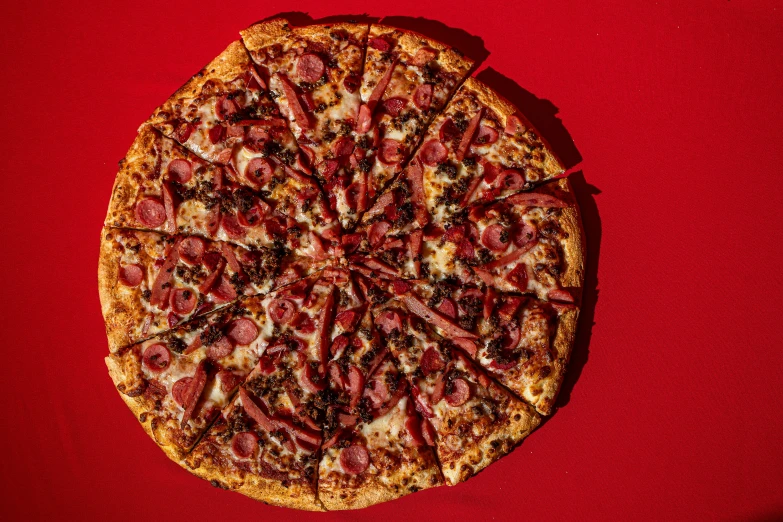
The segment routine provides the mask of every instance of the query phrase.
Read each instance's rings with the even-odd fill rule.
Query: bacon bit
[[[420,317],[426,321],[441,329],[449,339],[460,338],[477,339],[478,336],[461,328],[449,320],[439,313],[429,308],[419,299],[412,294],[408,294],[400,297],[405,304],[409,311]]]
[[[474,138],[483,114],[483,108],[481,108],[476,115],[473,116],[470,121],[467,128],[462,137],[456,153],[456,158],[459,162],[463,160]]]

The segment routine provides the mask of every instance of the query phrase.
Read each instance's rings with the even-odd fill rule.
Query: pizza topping
[[[382,77],[378,82],[373,90],[367,103],[371,113],[373,112],[376,106],[381,99],[390,81],[398,61],[394,60],[390,65]]]
[[[495,143],[499,137],[499,133],[492,127],[484,125],[480,125],[478,133],[473,143],[477,145],[485,145]]]
[[[358,475],[365,471],[369,465],[370,461],[369,453],[365,447],[360,445],[352,445],[341,450],[340,459],[340,463],[343,470],[347,473],[353,475]]]
[[[419,66],[423,66],[436,58],[438,54],[437,50],[427,47],[421,47],[416,53],[411,62],[414,65]]]
[[[428,141],[423,145],[419,156],[424,164],[431,166],[434,166],[446,160],[448,152],[445,146],[440,141],[432,139]]]
[[[525,126],[519,116],[515,114],[511,114],[507,119],[506,128],[505,126],[504,132],[509,135],[514,135],[525,132]]]
[[[118,274],[118,278],[121,283],[126,286],[133,287],[139,286],[143,279],[143,270],[139,265],[133,264],[121,265]]]
[[[527,290],[528,282],[528,276],[527,267],[524,263],[520,263],[510,272],[506,275],[505,279],[519,290],[523,292]]]
[[[221,304],[230,302],[237,298],[237,292],[234,286],[230,281],[228,277],[224,274],[217,285],[213,287],[210,293],[215,299],[215,301]]]
[[[274,431],[276,427],[272,420],[267,416],[255,402],[244,388],[240,386],[239,395],[244,411],[263,429],[269,432]]]
[[[405,99],[397,97],[387,99],[383,103],[383,110],[393,117],[397,117],[407,103]]]
[[[474,340],[462,338],[453,338],[452,341],[455,345],[467,352],[469,355],[474,356],[476,355],[478,349]]]
[[[568,291],[561,289],[554,289],[549,291],[547,295],[548,299],[556,301],[560,301],[568,303],[575,303],[574,298]]]
[[[301,105],[294,87],[286,75],[278,74],[289,108],[294,116],[296,122],[302,129],[306,130],[311,128],[310,120]]]
[[[523,175],[514,169],[507,169],[502,172],[498,178],[497,185],[502,189],[515,191],[523,189],[525,186],[525,179]]]
[[[158,199],[153,197],[149,197],[138,202],[135,207],[135,217],[144,227],[156,228],[162,225],[166,220],[166,210],[163,203]]]
[[[457,319],[457,309],[456,305],[452,299],[448,298],[443,298],[440,304],[438,305],[437,310],[446,316],[452,319]]]
[[[462,136],[460,143],[456,152],[456,157],[458,161],[462,161],[465,157],[470,145],[473,141],[475,135],[477,131],[483,113],[483,109],[480,109],[478,113],[471,118],[465,131]]]
[[[222,336],[210,344],[207,350],[207,357],[214,361],[221,359],[233,353],[234,347],[230,340],[226,336]]]
[[[270,303],[268,309],[270,316],[275,323],[282,324],[288,324],[293,318],[296,311],[296,304],[290,300],[281,298],[277,298]]]
[[[375,323],[381,331],[388,335],[390,335],[392,331],[396,330],[401,333],[403,329],[402,325],[402,321],[398,313],[388,310],[383,312],[376,318]]]
[[[348,390],[351,396],[350,403],[350,408],[352,409],[356,407],[361,398],[364,387],[365,381],[364,375],[362,373],[355,365],[351,365],[348,371]]]
[[[382,52],[387,52],[391,49],[391,45],[388,40],[381,37],[375,37],[370,39],[368,43],[369,46]]]
[[[316,347],[320,357],[321,364],[325,367],[327,363],[330,344],[329,341],[329,327],[332,318],[334,302],[334,287],[329,285],[327,297],[319,313],[317,327]]]
[[[177,240],[172,246],[168,255],[160,269],[153,283],[150,299],[150,304],[165,309],[168,304],[169,294],[171,289],[170,282],[179,258],[179,242],[182,240]]]
[[[308,83],[315,83],[322,77],[325,71],[325,66],[323,60],[315,54],[308,53],[300,56],[297,61],[296,66],[296,73],[301,80]]]
[[[449,392],[448,390],[445,397],[447,403],[452,406],[457,407],[463,405],[470,399],[471,393],[470,385],[462,378],[454,378],[447,384],[447,388],[451,387]]]
[[[242,380],[242,378],[231,371],[227,370],[222,370],[217,373],[219,379],[221,383],[220,387],[223,392],[227,394],[232,392],[236,388],[238,387]]]
[[[432,84],[427,83],[421,85],[414,91],[413,100],[415,105],[422,111],[426,111],[430,108],[432,100],[433,94],[433,88]]]
[[[368,105],[362,104],[359,109],[357,118],[356,127],[356,132],[362,134],[363,134],[369,131],[372,125],[372,112]]]
[[[182,184],[187,183],[192,177],[192,167],[189,161],[182,159],[175,159],[170,162],[167,167],[169,179]]]
[[[400,297],[411,312],[437,327],[441,329],[447,337],[452,338],[456,337],[474,339],[478,336],[461,328],[447,319],[442,315],[429,308],[415,296],[410,294]]]
[[[229,324],[227,330],[227,336],[237,344],[242,346],[251,344],[259,335],[259,330],[255,323],[249,319],[245,318],[239,318]]]
[[[372,224],[369,230],[368,234],[368,238],[370,245],[374,248],[378,247],[384,240],[386,235],[388,231],[391,227],[390,223],[386,221],[379,221]]]
[[[378,154],[379,159],[386,164],[394,164],[400,162],[403,157],[403,152],[402,147],[399,141],[389,138],[384,138],[381,142]]]
[[[565,202],[548,194],[536,193],[518,193],[509,197],[505,200],[516,205],[528,207],[553,208],[564,208],[569,205]]]
[[[415,447],[423,446],[427,445],[427,441],[424,438],[422,434],[421,422],[418,416],[414,414],[407,417],[405,421],[405,427],[413,442]]]
[[[179,256],[186,264],[193,266],[200,263],[205,250],[205,244],[203,240],[197,237],[188,237],[183,239],[179,246]]]
[[[360,318],[359,313],[353,310],[346,310],[337,314],[334,320],[334,324],[340,327],[345,332],[350,332],[354,330]]]
[[[218,119],[223,121],[228,120],[238,111],[237,107],[234,101],[227,96],[223,95],[216,99],[215,106],[215,112]]]
[[[352,139],[346,136],[342,136],[332,143],[331,150],[335,157],[337,158],[350,156],[354,152],[355,145]]]
[[[205,361],[202,360],[197,367],[192,380],[191,380],[185,393],[185,400],[183,406],[185,409],[181,422],[181,427],[184,429],[188,422],[192,417],[195,411],[196,407],[206,385],[207,375],[205,367]]]
[[[145,366],[151,371],[155,373],[161,372],[169,366],[171,358],[170,352],[164,344],[157,343],[147,347],[142,356],[142,360]]]
[[[481,236],[481,242],[489,249],[494,252],[502,253],[507,249],[510,242],[509,231],[499,224],[493,224],[485,229]]]
[[[197,302],[196,294],[191,290],[187,288],[177,288],[171,294],[170,303],[173,312],[182,316],[189,314],[194,309]]]
[[[423,352],[420,362],[420,367],[425,376],[429,375],[431,373],[442,370],[446,365],[437,349],[431,346]]]
[[[268,159],[257,157],[250,160],[247,165],[244,172],[245,178],[250,184],[257,188],[265,187],[271,180],[274,173],[274,169]]]
[[[191,377],[184,377],[175,382],[172,387],[172,391],[171,393],[173,398],[177,404],[184,407],[185,402],[187,398],[187,391],[193,378]]]
[[[231,445],[231,449],[236,456],[240,458],[250,458],[258,447],[258,439],[254,432],[241,432],[234,435]]]

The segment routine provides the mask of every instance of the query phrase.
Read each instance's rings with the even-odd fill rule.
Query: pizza
[[[419,34],[381,24],[339,23],[296,27],[278,17],[251,26],[153,112],[120,163],[101,235],[98,282],[109,347],[106,363],[115,388],[153,440],[180,466],[216,486],[274,505],[313,511],[359,509],[426,489],[463,482],[513,450],[554,411],[576,335],[586,254],[579,210],[567,172],[550,147],[516,107],[470,75],[474,61],[452,48]]]

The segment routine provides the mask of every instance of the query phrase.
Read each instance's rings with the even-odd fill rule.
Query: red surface
[[[364,2],[299,2],[290,6],[317,17],[354,12],[422,17],[442,22],[398,18],[391,21],[455,43],[483,62],[480,75],[519,104],[570,165],[581,159],[581,172],[574,176],[587,229],[589,259],[585,307],[578,342],[558,412],[513,453],[463,485],[424,492],[358,513],[319,515],[315,519],[460,520],[466,517],[503,520],[672,519],[770,520],[783,518],[782,274],[783,142],[783,19],[777,2],[594,2],[443,2],[441,8],[420,0],[396,0],[386,8]],[[2,235],[3,415],[0,519],[86,520],[301,519],[302,513],[267,506],[212,487],[169,462],[143,432],[111,386],[102,358],[107,352],[96,282],[99,235],[116,169],[137,128],[158,104],[254,21],[277,13],[271,2],[202,2],[203,8],[147,1],[62,3],[29,1],[6,4],[2,19]]]

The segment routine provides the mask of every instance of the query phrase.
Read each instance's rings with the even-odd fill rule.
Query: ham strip
[[[442,330],[448,339],[457,338],[477,339],[478,336],[461,328],[449,320],[439,313],[429,308],[419,299],[415,295],[407,294],[400,297],[407,307],[409,311]]]
[[[280,81],[290,109],[294,116],[296,123],[304,130],[310,129],[311,125],[308,117],[301,104],[293,85],[287,76],[283,74],[277,74]]]
[[[483,108],[481,108],[477,114],[471,119],[465,132],[462,137],[456,153],[456,157],[458,161],[462,161],[470,146],[478,129],[483,113]]]
[[[174,270],[179,261],[179,245],[183,239],[179,238],[175,242],[170,251],[163,265],[157,275],[153,283],[150,299],[150,304],[163,309],[167,307],[169,299],[170,289],[169,283],[173,275]]]

